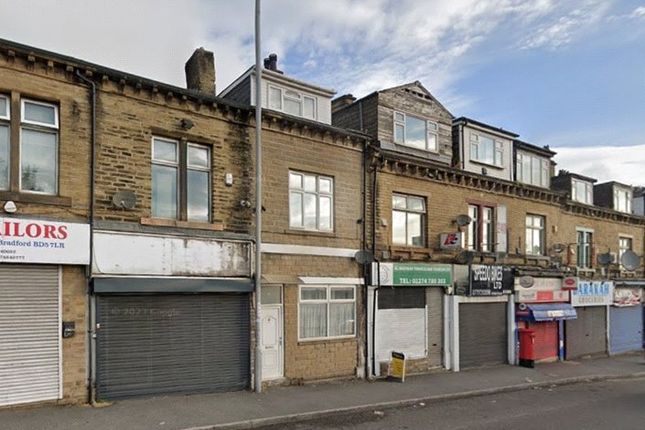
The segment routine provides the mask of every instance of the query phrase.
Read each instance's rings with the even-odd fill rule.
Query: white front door
[[[262,346],[262,379],[267,380],[281,378],[283,375],[283,368],[282,309],[282,305],[262,305],[261,311],[262,315]]]

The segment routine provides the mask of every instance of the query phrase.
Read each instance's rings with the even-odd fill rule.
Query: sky
[[[518,133],[523,140],[556,150],[558,167],[596,178],[601,182],[611,180],[645,186],[645,1],[623,0],[262,0],[262,54],[277,53],[280,69],[290,76],[336,90],[338,95],[350,93],[359,98],[376,90],[419,80],[456,116],[466,116]],[[0,37],[180,86],[185,86],[183,65],[195,48],[202,46],[216,53],[217,91],[221,91],[254,63],[254,0],[0,0]]]

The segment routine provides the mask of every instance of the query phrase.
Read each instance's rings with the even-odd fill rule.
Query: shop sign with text
[[[614,292],[614,296],[613,305],[619,307],[632,306],[636,306],[640,304],[642,300],[643,294],[643,290],[640,288],[615,288]]]
[[[496,265],[472,265],[470,273],[470,287],[469,296],[493,296],[512,293],[514,285],[514,275],[511,267]]]
[[[613,304],[614,284],[610,281],[584,281],[580,280],[578,283],[577,289],[571,292],[571,304],[574,306],[604,306]]]
[[[379,285],[386,286],[447,286],[452,284],[452,269],[451,265],[443,264],[405,263],[373,263],[373,274],[378,275]],[[373,279],[377,278],[374,275]]]
[[[85,265],[89,263],[89,246],[90,230],[88,224],[46,221],[42,220],[0,217],[0,262],[11,263],[73,264]]]

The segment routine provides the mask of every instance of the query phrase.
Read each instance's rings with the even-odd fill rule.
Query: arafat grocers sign
[[[444,264],[412,263],[373,263],[373,280],[378,276],[378,285],[385,286],[448,286],[452,284],[452,265]]]
[[[612,304],[614,297],[614,285],[612,281],[587,281],[579,280],[576,290],[571,291],[571,304],[574,306],[604,306]]]
[[[493,296],[505,294],[512,294],[514,285],[514,275],[511,267],[496,265],[472,265],[470,271],[470,277],[469,296]]]
[[[90,230],[88,224],[46,221],[42,220],[2,217],[0,221],[0,262],[11,263],[76,264],[84,265],[89,264],[89,248]]]

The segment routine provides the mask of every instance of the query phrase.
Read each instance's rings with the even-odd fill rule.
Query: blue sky
[[[373,91],[418,79],[457,116],[468,116],[514,131],[530,142],[555,148],[559,167],[607,180],[645,185],[645,26],[645,1],[593,0],[306,0],[263,0],[263,53],[276,52],[280,59],[279,67],[292,76],[359,97]],[[184,1],[156,0],[62,0],[55,2],[44,0],[0,1],[0,37],[71,55],[118,69],[183,86],[183,64],[195,47],[202,46],[215,52],[218,90],[222,90],[253,62],[253,0],[188,0]]]

